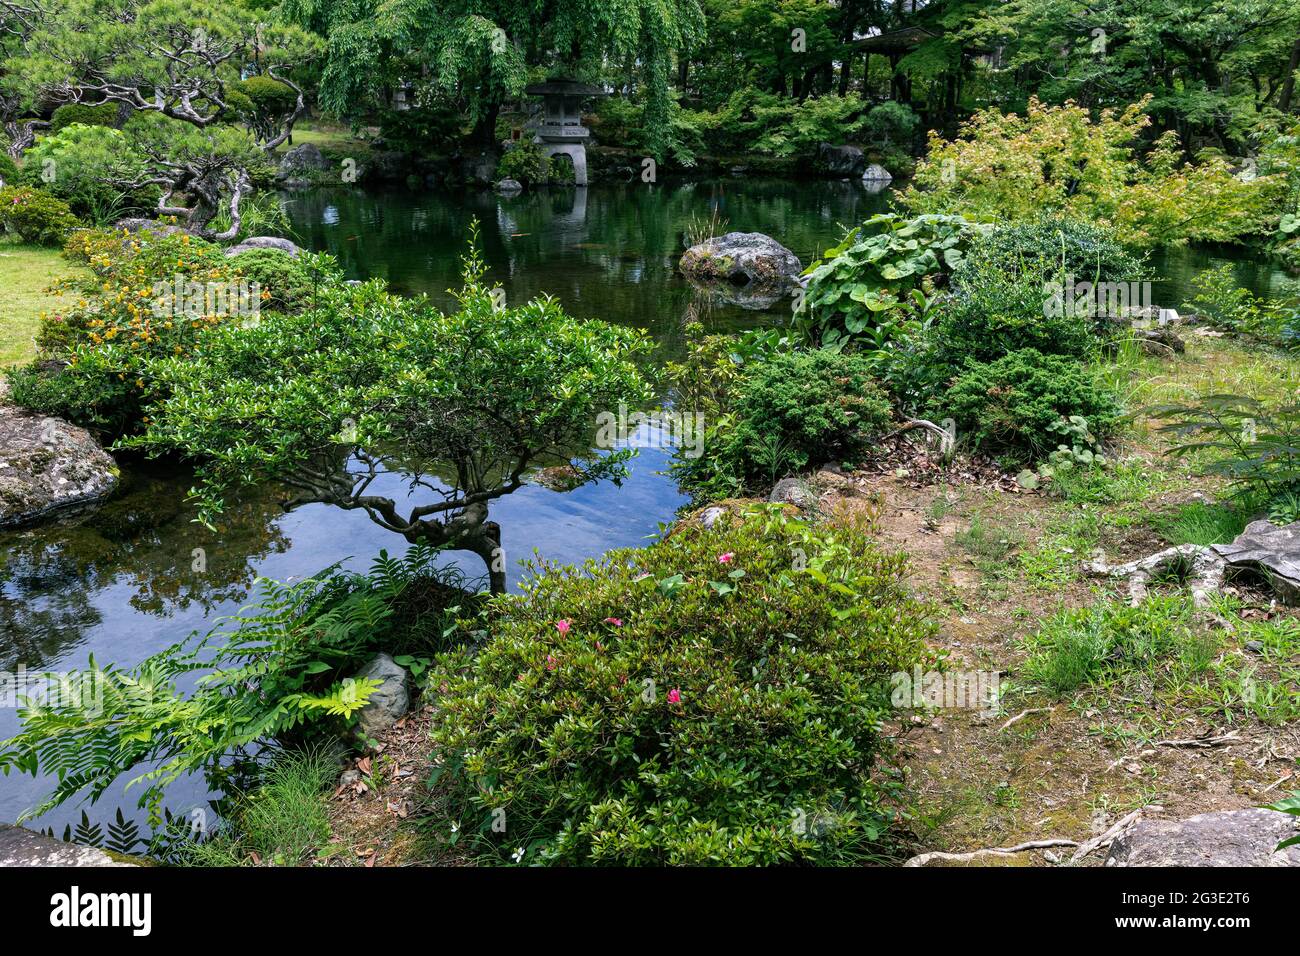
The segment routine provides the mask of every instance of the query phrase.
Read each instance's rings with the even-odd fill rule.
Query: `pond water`
[[[335,254],[351,277],[385,277],[399,293],[426,292],[443,303],[457,278],[471,223],[476,218],[490,282],[516,303],[547,291],[571,313],[647,329],[660,345],[657,361],[681,352],[686,322],[697,318],[712,332],[779,323],[788,315],[788,301],[758,310],[703,299],[675,270],[685,236],[714,209],[723,229],[766,232],[793,249],[805,264],[840,236],[841,227],[886,209],[888,197],[847,182],[764,182],[723,180],[653,186],[642,184],[539,191],[508,199],[483,192],[370,191],[344,187],[288,196],[288,208],[300,243]],[[0,536],[0,671],[72,670],[84,666],[89,656],[128,667],[244,604],[258,575],[283,580],[305,577],[337,562],[360,571],[382,550],[405,551],[405,542],[356,513],[315,505],[284,513],[279,489],[268,487],[238,499],[218,533],[197,526],[184,499],[190,478],[176,469],[125,461],[122,493],[93,516]],[[522,573],[514,562],[536,551],[547,559],[576,563],[616,547],[643,545],[685,500],[665,474],[669,452],[648,448],[632,463],[632,477],[619,488],[607,483],[560,494],[532,484],[492,505],[511,564],[510,585],[517,588]],[[1157,302],[1179,304],[1195,271],[1218,261],[1226,253],[1183,249],[1160,257]],[[0,821],[12,821],[44,793],[44,781],[0,776]],[[182,813],[208,799],[205,786],[191,779],[171,788],[168,807]],[[1280,279],[1267,264],[1238,260],[1239,281],[1263,293]],[[134,817],[135,796],[118,792],[87,808],[92,819],[109,820],[118,806]],[[34,822],[60,830],[84,808],[63,807]],[[17,730],[16,711],[0,708],[0,739]],[[194,572],[191,554],[197,547],[205,551],[206,571]],[[400,498],[404,491],[395,475],[388,490]],[[482,571],[471,556],[463,567],[476,576]]]

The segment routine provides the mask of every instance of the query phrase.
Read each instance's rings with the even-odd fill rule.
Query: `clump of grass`
[[[1172,512],[1156,516],[1151,522],[1153,529],[1172,545],[1191,544],[1202,546],[1230,542],[1242,532],[1251,519],[1251,510],[1241,504],[1192,502],[1181,506]]]
[[[966,530],[955,535],[954,540],[956,544],[971,554],[978,564],[996,565],[1006,561],[1010,554],[1023,544],[1023,537],[1016,529],[991,527],[985,523],[982,517],[977,515]]]
[[[1086,608],[1062,610],[1044,622],[1040,630],[1025,642],[1031,654],[1023,669],[1028,683],[1060,697],[1101,679],[1110,672],[1141,671],[1152,674],[1176,664],[1181,674],[1207,668],[1218,649],[1205,636],[1197,634],[1192,627],[1193,607],[1185,597],[1152,597],[1135,608],[1122,601],[1105,601]]]
[[[279,754],[265,771],[260,785],[237,799],[232,822],[208,841],[191,843],[181,856],[185,865],[220,867],[249,865],[257,860],[279,866],[300,866],[325,846],[330,834],[327,806],[327,792],[338,772],[338,756],[329,749],[318,747]]]

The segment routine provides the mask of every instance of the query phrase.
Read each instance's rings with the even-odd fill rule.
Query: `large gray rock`
[[[1205,813],[1179,821],[1144,820],[1114,840],[1105,862],[1105,866],[1300,866],[1300,844],[1276,852],[1278,842],[1297,835],[1296,817],[1276,811],[1258,808]]]
[[[142,865],[119,855],[112,855],[102,850],[64,842],[18,826],[0,823],[0,867],[128,867]]]
[[[270,249],[282,251],[293,257],[297,257],[301,250],[294,242],[283,237],[250,237],[235,245],[228,247],[224,250],[224,255],[229,257],[253,250]]]
[[[886,184],[892,181],[892,174],[882,166],[878,164],[871,164],[864,169],[862,177],[864,183],[877,183]]]
[[[355,675],[356,679],[369,679],[381,681],[380,685],[371,695],[359,714],[359,730],[367,737],[372,737],[389,727],[407,713],[409,706],[408,672],[396,663],[389,655],[380,653]]]
[[[810,510],[816,507],[819,499],[807,481],[796,477],[789,477],[781,480],[774,486],[769,496],[769,503],[791,504],[802,510]]]
[[[315,172],[322,172],[331,168],[331,162],[324,157],[320,150],[315,144],[305,143],[287,150],[282,156],[279,166],[279,175],[283,177],[294,177]]]
[[[816,166],[819,171],[827,175],[845,177],[860,176],[866,167],[866,156],[861,148],[849,145],[837,146],[824,142],[817,145]]]
[[[500,158],[500,152],[492,148],[484,148],[469,152],[461,157],[459,163],[459,171],[461,179],[470,184],[485,186],[494,185],[496,178],[496,171]]]
[[[711,238],[688,249],[679,262],[682,273],[689,278],[704,282],[729,282],[733,285],[769,289],[793,288],[803,267],[794,253],[770,237],[760,233],[731,232],[719,237]]]
[[[523,189],[522,184],[517,180],[510,178],[505,178],[496,183],[495,188],[497,192],[506,195],[518,195]]]
[[[1227,578],[1242,572],[1263,577],[1283,602],[1289,605],[1300,604],[1300,521],[1279,527],[1264,518],[1250,523],[1232,543],[1211,545],[1210,549],[1225,561]]]
[[[118,484],[119,474],[116,464],[87,431],[59,419],[30,412],[11,405],[0,404],[0,528],[31,523],[65,510],[91,506],[108,497]]]

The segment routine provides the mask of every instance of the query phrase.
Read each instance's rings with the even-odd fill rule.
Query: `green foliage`
[[[1064,610],[1049,618],[1027,642],[1031,653],[1023,668],[1026,681],[1061,697],[1074,691],[1080,686],[1100,680],[1107,672],[1165,669],[1188,656],[1197,656],[1198,637],[1192,626],[1194,608],[1189,600],[1179,597],[1151,597],[1135,608],[1122,601],[1104,601],[1085,608]]]
[[[70,689],[20,709],[23,731],[0,745],[0,771],[54,777],[53,790],[31,817],[82,794],[96,800],[123,774],[147,765],[128,785],[142,787],[139,802],[156,822],[166,787],[186,773],[217,773],[231,756],[257,750],[272,739],[347,729],[378,684],[368,679],[354,680],[349,675],[376,651],[401,647],[413,621],[427,617],[428,595],[443,590],[432,568],[434,550],[415,546],[402,560],[380,553],[367,577],[332,569],[291,585],[261,579],[256,604],[218,623],[204,638],[193,635],[128,669],[94,662],[73,676]],[[196,678],[195,690],[186,694],[180,687]]]
[[[293,89],[284,83],[265,75],[254,75],[230,85],[229,95],[234,95],[240,119],[244,121],[261,143],[274,138],[294,114],[297,107],[297,95]]]
[[[1300,344],[1300,303],[1293,297],[1290,302],[1283,294],[1267,298],[1255,295],[1247,289],[1237,285],[1231,264],[1225,264],[1199,272],[1191,281],[1196,295],[1183,307],[1199,316],[1214,328],[1293,348]]]
[[[157,205],[158,188],[150,187],[134,191],[113,184],[144,177],[144,164],[138,157],[127,134],[108,125],[76,125],[66,126],[56,134],[45,137],[26,154],[23,177],[27,183],[63,200],[79,215],[96,225],[106,225],[121,218],[128,209]]]
[[[1069,356],[1077,359],[1087,355],[1093,345],[1092,320],[1085,310],[1070,308],[1051,309],[1043,274],[1029,269],[1018,271],[997,263],[980,260],[971,262],[963,271],[960,284],[936,323],[939,352],[950,366],[959,368],[965,360],[988,362],[1022,349],[1033,349],[1046,354]]]
[[[445,658],[429,684],[437,692],[433,731],[437,785],[449,784],[448,812],[480,862],[641,865],[854,864],[879,855],[894,813],[885,804],[896,784],[875,766],[885,743],[878,730],[889,714],[889,676],[926,660],[935,622],[909,595],[902,556],[880,552],[861,534],[813,528],[767,506],[741,519],[721,518],[713,531],[688,526],[646,549],[619,551],[577,569],[544,568],[522,596],[497,598],[488,609],[489,640],[477,654]],[[496,810],[504,810],[508,824],[504,838],[492,832]]]
[[[947,394],[935,403],[938,411],[955,419],[961,437],[973,446],[1010,464],[1030,464],[1040,461],[1058,444],[1057,423],[1080,415],[1093,435],[1103,439],[1116,429],[1120,413],[1117,396],[1097,384],[1090,370],[1071,358],[1043,354],[1032,348],[1023,348],[989,363],[972,361],[958,374]]]
[[[253,249],[240,253],[235,259],[235,264],[242,278],[270,292],[262,302],[262,310],[297,312],[310,306],[322,278],[309,265],[279,249]]]
[[[848,231],[842,240],[805,271],[809,277],[798,326],[805,338],[814,344],[837,349],[858,341],[879,349],[899,334],[903,327],[924,312],[935,289],[934,279],[960,265],[973,226],[960,216],[922,216],[908,221],[892,214],[881,214]]]
[[[418,105],[410,109],[384,111],[380,118],[380,134],[386,147],[413,156],[426,156],[448,151],[462,133],[463,118],[459,112],[447,106],[439,105]]]
[[[702,135],[705,147],[715,154],[751,153],[785,159],[813,156],[820,142],[842,143],[856,139],[866,122],[864,101],[856,95],[839,96],[835,94],[799,101],[751,88],[737,90],[715,113],[702,112],[693,114],[694,123]]]
[[[344,116],[385,97],[386,89],[402,79],[415,82],[415,102],[459,105],[485,142],[493,135],[496,112],[505,100],[519,96],[530,78],[529,70],[595,79],[604,63],[628,64],[636,73],[647,102],[645,126],[658,156],[666,144],[672,98],[669,82],[674,52],[690,48],[704,33],[699,0],[672,0],[666,4],[640,0],[615,8],[596,0],[573,0],[546,14],[514,0],[446,0],[431,8],[420,0],[404,0],[382,5],[375,0],[291,0],[282,7],[284,14],[327,40],[328,58],[321,77],[320,102],[327,109]]]
[[[50,135],[57,135],[66,128],[75,125],[110,127],[117,127],[120,111],[120,104],[112,101],[94,105],[75,103],[64,104],[55,109],[50,118]]]
[[[324,849],[330,835],[328,795],[339,772],[338,754],[323,745],[277,753],[255,786],[235,800],[232,823],[207,840],[186,843],[181,850],[179,863],[189,866],[237,866],[257,865],[292,866],[310,863],[312,855]]]
[[[412,539],[451,546],[480,534],[491,501],[522,486],[525,473],[537,458],[589,448],[597,415],[624,402],[636,407],[651,398],[634,358],[649,347],[643,334],[601,322],[573,320],[549,297],[499,310],[482,280],[483,264],[470,258],[456,311],[442,314],[425,299],[392,296],[379,281],[353,286],[332,279],[321,284],[311,308],[298,315],[269,313],[254,326],[217,325],[204,332],[197,354],[149,362],[154,399],[146,432],[123,443],[152,455],[179,454],[196,462],[198,480],[194,495],[202,520],[211,521],[221,512],[226,491],[259,480],[287,480],[301,491],[300,499],[364,509],[385,526]],[[399,502],[368,492],[370,481],[345,471],[352,453],[369,472],[402,471],[440,497],[399,516]],[[622,476],[627,453],[579,459],[582,482]]]
[[[8,186],[0,189],[0,228],[18,238],[21,242],[44,246],[61,246],[69,233],[80,225],[67,203],[40,190],[24,186]]]
[[[1247,396],[1214,393],[1192,402],[1161,405],[1150,410],[1151,418],[1165,422],[1158,431],[1171,436],[1174,443],[1167,453],[1176,457],[1191,457],[1204,473],[1222,477],[1230,481],[1237,495],[1253,500],[1273,501],[1284,493],[1300,488],[1300,406],[1292,402],[1269,404]]]
[[[4,149],[4,142],[0,138],[0,187],[17,184],[20,174],[19,168]]]
[[[872,364],[863,356],[822,350],[781,351],[743,339],[713,335],[694,347],[685,363],[670,365],[665,379],[673,389],[675,407],[698,411],[704,418],[703,456],[691,458],[679,452],[672,469],[681,484],[697,501],[730,497],[756,487],[765,490],[782,477],[829,461],[856,461],[889,425],[891,405],[872,378]]]
[[[1120,242],[1114,229],[1102,223],[1089,222],[1056,214],[1045,214],[1025,221],[1001,224],[974,237],[966,256],[954,275],[954,283],[960,287],[968,274],[981,266],[1016,273],[1027,272],[1047,279],[1069,276],[1078,281],[1115,283],[1140,281],[1149,278],[1144,255],[1136,254]]]
[[[1284,798],[1266,806],[1265,808],[1300,817],[1300,790]],[[1292,846],[1300,845],[1300,835],[1281,840],[1274,849],[1280,851]]]
[[[1152,523],[1157,532],[1171,545],[1192,544],[1202,546],[1230,542],[1242,532],[1251,519],[1251,510],[1229,503],[1210,504],[1203,502],[1192,502],[1179,507],[1171,513],[1157,516]]]
[[[1221,158],[1198,163],[1182,163],[1175,133],[1166,133],[1145,156],[1138,157],[1134,147],[1149,124],[1146,99],[1119,112],[1105,109],[1095,123],[1087,109],[1071,104],[1054,108],[1031,97],[1024,117],[990,108],[976,113],[952,142],[932,132],[927,157],[918,167],[914,181],[898,198],[913,213],[961,213],[981,221],[1008,222],[1036,218],[1045,210],[1112,224],[1123,241],[1137,245],[1179,244],[1190,240],[1228,241],[1265,231],[1284,184],[1280,175],[1239,179]]]
[[[497,165],[496,179],[513,179],[525,185],[543,184],[550,178],[551,162],[538,144],[530,141],[515,143],[503,153]]]
[[[308,285],[339,278],[330,258],[305,256],[289,267],[275,268],[274,259],[250,253],[249,274],[244,273],[243,258],[226,258],[218,245],[184,234],[160,235],[109,230],[82,230],[70,236],[64,254],[89,266],[89,275],[64,281],[57,292],[64,306],[43,316],[36,342],[44,354],[35,362],[10,374],[13,400],[18,404],[116,435],[135,431],[142,425],[146,403],[157,396],[150,362],[164,358],[182,362],[192,360],[205,330],[224,323],[243,325],[257,320],[262,307],[296,308],[304,305]],[[208,293],[209,289],[227,291],[224,305]],[[256,301],[252,301],[254,279],[261,284]],[[177,282],[185,297],[176,299]],[[242,291],[248,302],[237,299]]]
[[[736,426],[730,442],[747,479],[772,481],[786,474],[831,461],[857,461],[890,424],[891,406],[872,378],[870,366],[862,357],[820,350],[779,352],[746,369],[734,407]],[[764,452],[774,438],[783,450],[776,463]]]

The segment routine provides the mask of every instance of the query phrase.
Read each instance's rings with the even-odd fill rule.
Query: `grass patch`
[[[1229,542],[1242,532],[1252,518],[1251,510],[1242,506],[1230,503],[1211,504],[1202,502],[1193,502],[1181,506],[1172,512],[1158,516],[1151,522],[1153,529],[1171,545],[1193,544],[1202,546]]]
[[[58,250],[22,245],[0,243],[0,325],[0,368],[32,360],[36,353],[34,338],[38,329],[40,313],[51,309],[58,301],[45,291],[57,277],[77,270],[64,259]]]
[[[1152,597],[1136,608],[1122,601],[1105,601],[1086,608],[1064,610],[1049,618],[1025,644],[1030,653],[1023,670],[1028,683],[1056,696],[1064,696],[1087,684],[1097,683],[1110,673],[1140,671],[1151,674],[1174,667],[1183,676],[1205,672],[1217,650],[1192,628],[1193,609],[1190,601],[1182,597]]]
[[[238,800],[232,823],[209,840],[191,845],[182,857],[186,865],[221,867],[253,865],[257,860],[279,866],[298,866],[329,853],[327,845],[330,833],[327,803],[328,792],[338,773],[338,761],[334,753],[326,749],[316,748],[302,751],[286,752],[277,757],[266,771],[261,785]]]

